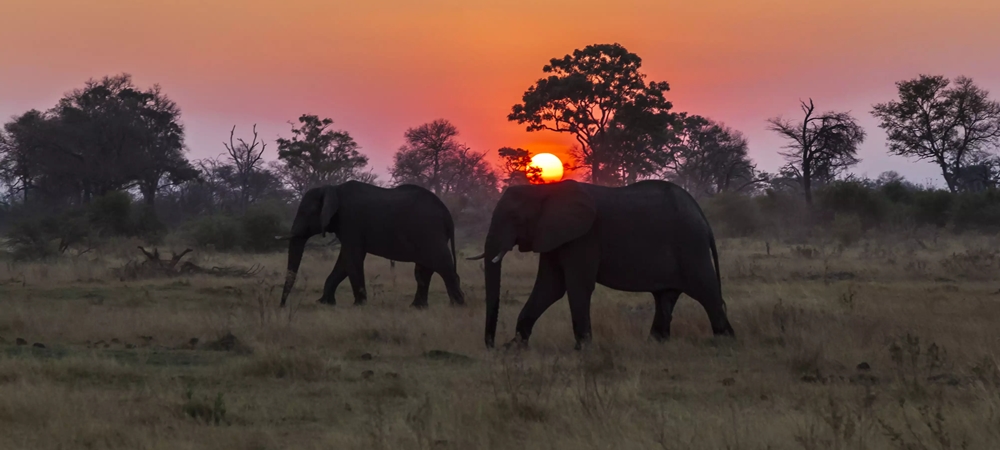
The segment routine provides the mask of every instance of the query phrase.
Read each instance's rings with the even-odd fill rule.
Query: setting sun
[[[531,162],[531,166],[541,169],[541,177],[544,182],[552,182],[559,181],[562,179],[564,172],[563,163],[558,157],[550,153],[541,153],[532,157]]]

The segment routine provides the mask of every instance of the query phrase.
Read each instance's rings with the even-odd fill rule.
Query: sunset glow
[[[497,161],[496,150],[504,145],[551,153],[568,162],[575,139],[566,133],[532,132],[505,119],[511,108],[543,73],[545,63],[591,44],[618,42],[643,58],[642,69],[651,80],[669,82],[674,109],[709,116],[746,133],[751,157],[764,169],[774,171],[784,163],[775,150],[785,144],[766,128],[765,118],[798,113],[798,100],[811,97],[822,110],[854,110],[872,135],[861,150],[859,171],[875,176],[882,170],[897,170],[915,181],[939,177],[933,165],[886,155],[883,134],[867,113],[874,102],[892,99],[896,81],[924,72],[971,76],[984,88],[1000,94],[1000,60],[991,57],[1000,38],[1000,2],[976,0],[848,0],[833,2],[711,0],[703,2],[659,2],[624,0],[611,9],[605,1],[469,2],[455,0],[343,2],[292,0],[280,3],[251,0],[141,2],[118,0],[41,0],[5,2],[0,18],[0,108],[3,120],[32,108],[50,109],[63,93],[82,86],[87,79],[128,71],[141,87],[157,83],[182,108],[190,159],[218,156],[233,124],[247,130],[255,123],[267,142],[290,133],[288,122],[305,113],[333,118],[335,128],[349,131],[384,179],[406,129],[441,117],[453,121],[465,144]],[[270,144],[264,158],[276,159],[276,145]],[[565,174],[580,179],[583,170]]]
[[[543,181],[547,183],[552,182],[559,181],[563,178],[564,170],[562,161],[556,156],[550,153],[541,153],[532,157],[530,166],[539,168],[541,171],[541,177]]]

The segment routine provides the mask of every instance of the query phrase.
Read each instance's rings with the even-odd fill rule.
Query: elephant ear
[[[588,232],[592,226],[597,214],[596,204],[591,196],[584,191],[577,183],[570,181],[565,181],[544,201],[535,234],[533,250],[537,252],[547,252],[582,236]]]
[[[331,222],[339,207],[339,200],[336,188],[329,185],[324,191],[323,200],[320,216],[322,230],[326,230],[330,226]]]

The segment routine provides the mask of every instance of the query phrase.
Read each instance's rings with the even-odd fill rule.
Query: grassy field
[[[478,262],[461,261],[460,271],[469,307],[449,307],[440,277],[433,278],[429,310],[409,309],[415,287],[411,265],[369,256],[367,263],[369,305],[354,308],[347,281],[339,288],[337,308],[315,304],[335,253],[310,249],[290,308],[277,309],[284,255],[192,254],[200,266],[262,264],[266,269],[253,279],[201,276],[122,281],[110,270],[139,255],[132,244],[50,263],[0,264],[0,449],[275,449],[279,448],[550,449],[983,449],[1000,448],[1000,245],[997,237],[899,234],[840,247],[743,240],[720,241],[724,290],[738,339],[734,343],[712,340],[705,311],[686,296],[677,306],[671,343],[657,344],[646,341],[652,318],[652,296],[597,289],[593,309],[594,346],[576,353],[567,306],[561,300],[537,323],[530,350],[523,352],[486,351],[482,342],[484,316],[482,274]],[[535,279],[535,255],[514,253],[505,258],[499,342],[512,338],[515,319]]]

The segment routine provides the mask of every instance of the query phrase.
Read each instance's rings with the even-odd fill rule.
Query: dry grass
[[[201,277],[121,282],[108,271],[133,253],[131,244],[55,263],[0,266],[0,412],[0,448],[257,449],[287,448],[544,449],[579,448],[649,449],[982,449],[1000,447],[1000,304],[996,237],[894,236],[858,242],[851,247],[728,240],[721,243],[724,286],[738,342],[714,342],[703,309],[685,296],[678,306],[673,327],[675,339],[665,345],[646,342],[652,311],[651,296],[598,289],[594,304],[594,347],[575,353],[567,303],[556,304],[537,324],[530,351],[519,353],[487,352],[483,347],[482,275],[478,263],[462,261],[461,274],[470,307],[449,308],[442,281],[435,276],[428,311],[409,309],[415,285],[411,265],[401,263],[391,272],[387,260],[368,258],[369,305],[355,308],[346,281],[337,294],[342,306],[332,308],[314,304],[334,256],[311,249],[290,309],[275,308],[284,255],[194,255],[200,264],[263,265],[268,269],[256,280]],[[504,290],[498,341],[511,338],[517,312],[534,282],[534,256],[514,253],[505,259]],[[215,342],[228,333],[238,337],[234,343]]]

